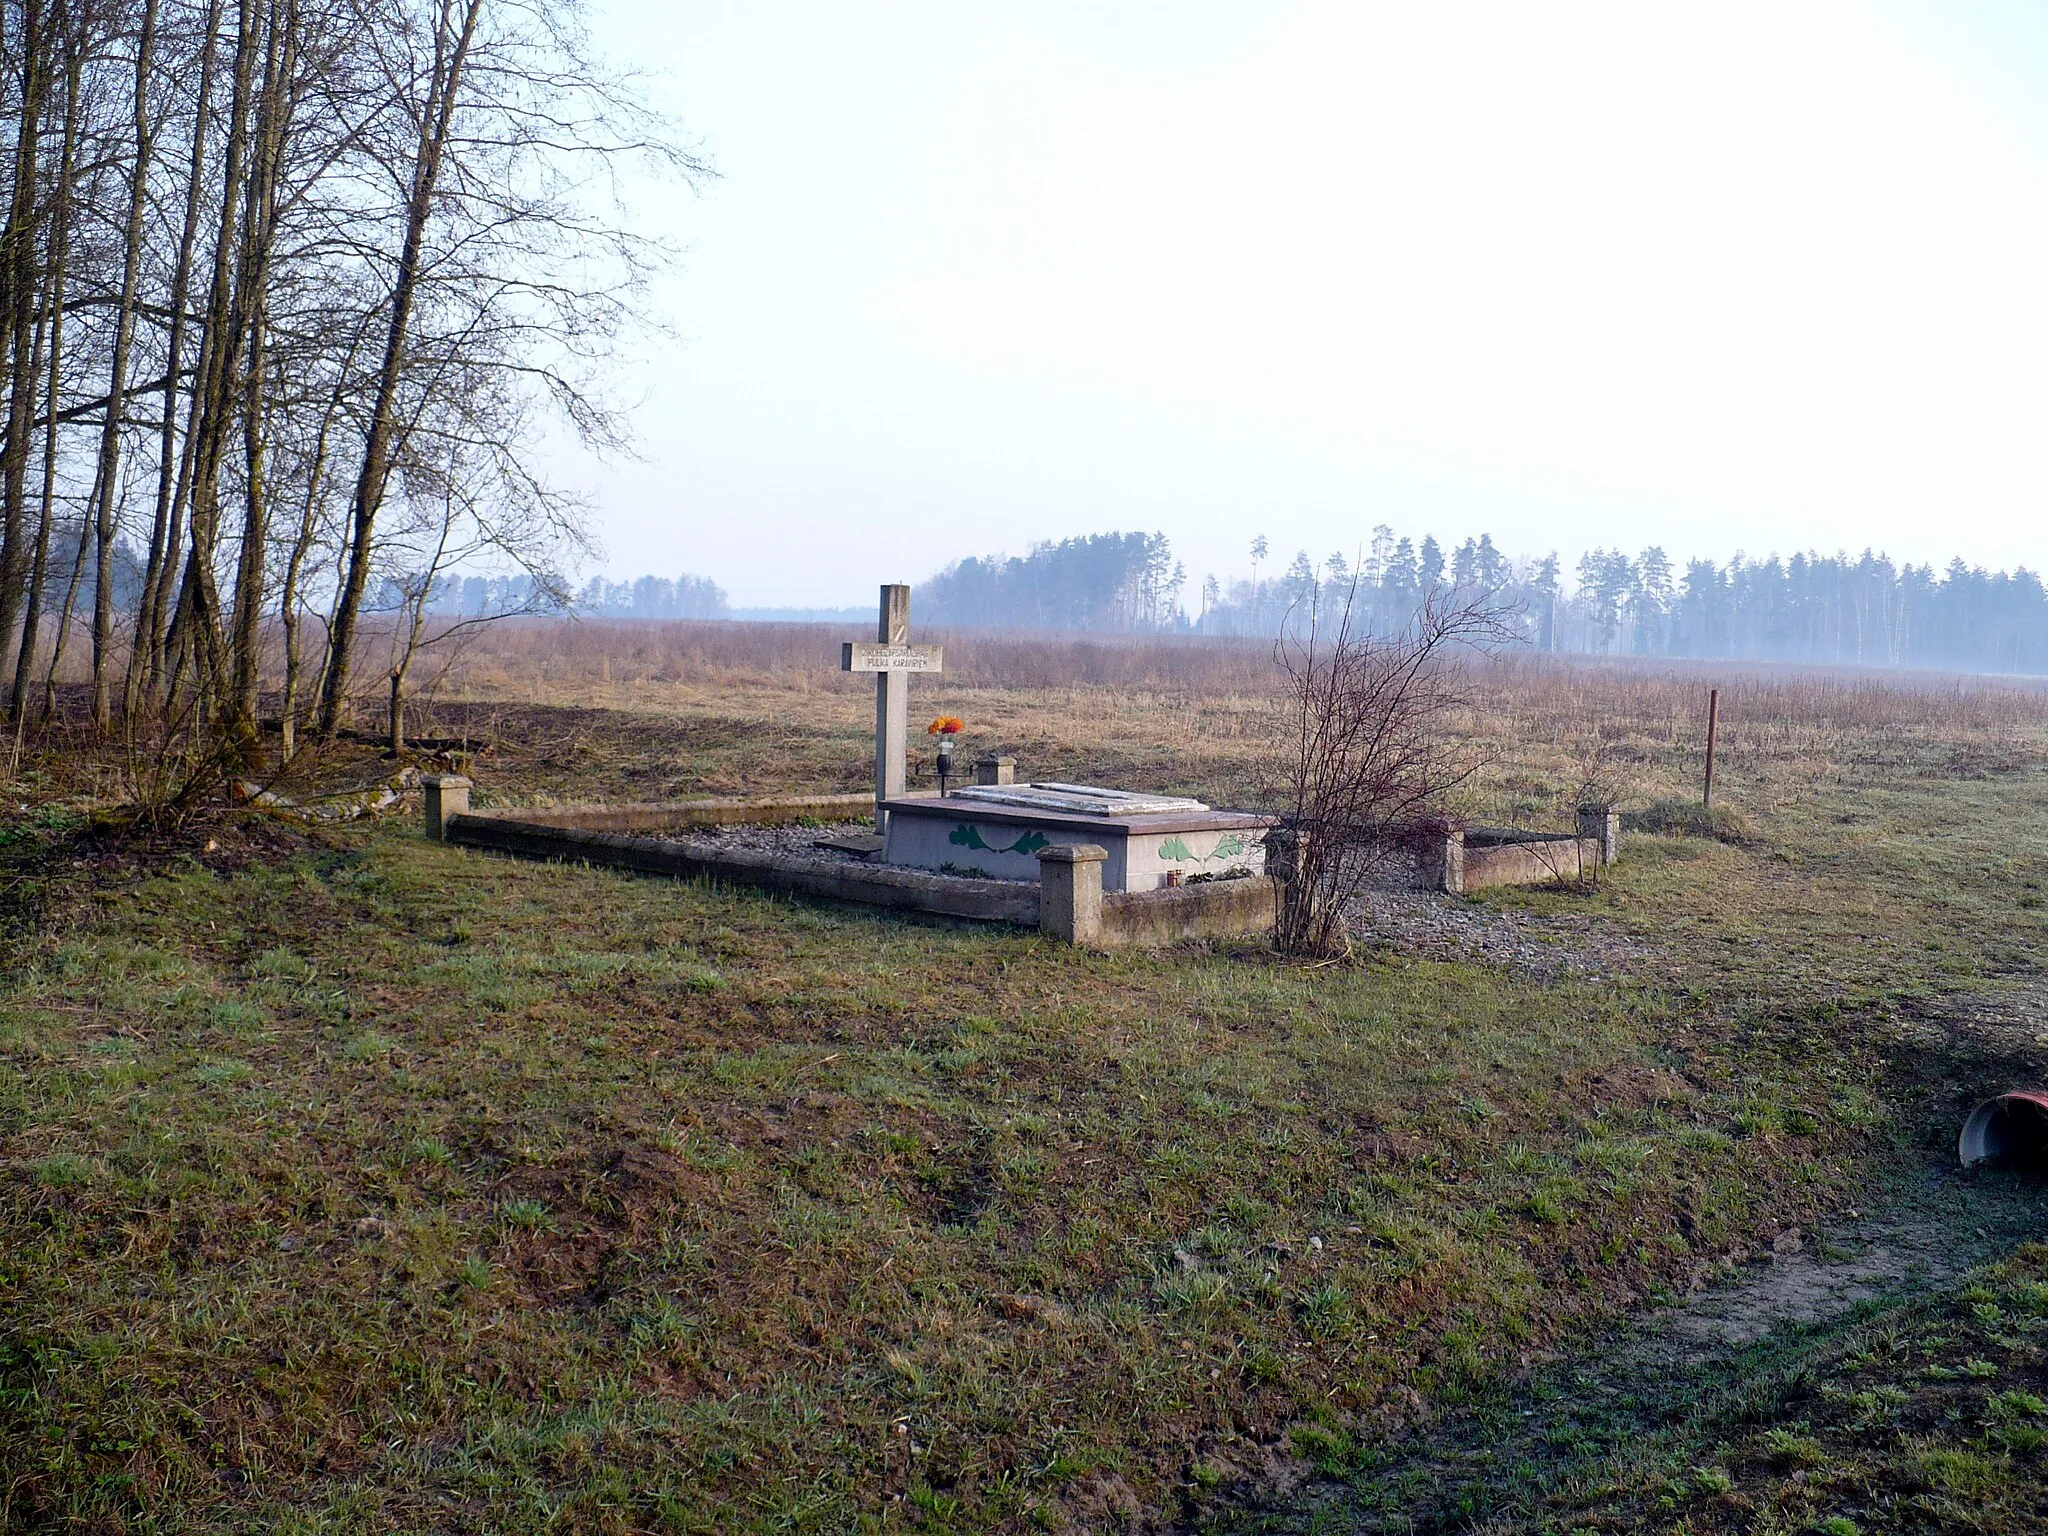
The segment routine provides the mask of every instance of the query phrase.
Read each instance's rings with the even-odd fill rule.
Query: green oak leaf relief
[[[1242,856],[1249,851],[1247,844],[1237,834],[1224,834],[1211,853],[1204,855],[1194,853],[1182,837],[1177,835],[1167,837],[1161,844],[1160,853],[1161,860],[1181,862],[1202,862]]]
[[[952,844],[990,853],[1013,853],[1029,857],[1049,844],[1049,839],[1037,831],[1029,831],[1020,835],[1015,842],[1007,847],[996,847],[984,841],[979,827],[971,824],[958,824],[948,836]]]

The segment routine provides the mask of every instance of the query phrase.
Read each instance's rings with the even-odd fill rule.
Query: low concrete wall
[[[1039,884],[980,881],[887,866],[831,865],[800,856],[743,850],[707,854],[667,841],[516,817],[452,812],[431,824],[448,843],[550,861],[579,862],[677,878],[711,880],[824,900],[1035,928],[1062,941],[1097,948],[1148,947],[1267,931],[1274,921],[1275,881],[1263,876],[1201,882],[1152,892],[1102,893],[1100,849],[1076,863],[1066,847],[1048,850]],[[633,806],[609,814],[627,815],[666,808]],[[1048,901],[1045,878],[1048,874],[1060,883]]]
[[[1620,847],[1620,817],[1604,805],[1579,809],[1577,833],[1540,833],[1481,828],[1407,837],[1380,845],[1380,862],[1369,884],[1384,888],[1414,888],[1456,894],[1492,888],[1597,879],[1617,860]]]
[[[1267,876],[1251,876],[1142,891],[1104,892],[1103,875],[1107,854],[1100,844],[1050,844],[1036,854],[1040,869],[1040,930],[1067,943],[1090,948],[1157,947],[1190,940],[1237,936],[1271,929],[1276,917],[1276,880]]]
[[[1194,940],[1234,937],[1270,931],[1274,924],[1278,894],[1276,881],[1264,875],[1201,882],[1147,891],[1105,893],[1102,899],[1101,942],[1107,947],[1156,947]]]
[[[1576,881],[1597,874],[1602,866],[1602,844],[1600,838],[1556,837],[1476,845],[1468,839],[1463,847],[1461,884],[1456,888],[1465,892],[1504,886],[1538,885],[1555,881]]]
[[[583,862],[679,878],[716,880],[814,898],[977,920],[1037,927],[1039,920],[1039,892],[1037,886],[964,880],[909,871],[853,865],[833,866],[789,855],[737,850],[707,856],[665,841],[494,816],[456,815],[446,820],[442,834],[449,843],[556,861]]]

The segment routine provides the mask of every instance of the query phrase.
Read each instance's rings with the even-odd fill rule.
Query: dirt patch
[[[254,866],[279,864],[308,853],[337,847],[319,830],[288,823],[260,811],[205,804],[172,825],[161,826],[50,809],[0,822],[0,936],[24,937],[57,929],[89,911],[92,896],[177,867],[195,865],[226,876]]]
[[[2048,1206],[2031,1187],[2014,1181],[1944,1172],[1931,1176],[1921,1197],[1866,1218],[1859,1214],[1813,1238],[1793,1228],[1777,1236],[1768,1255],[1658,1317],[1685,1360],[1705,1360],[1721,1349],[1751,1345],[1780,1329],[1820,1326],[1884,1295],[1943,1285],[2015,1244],[2048,1232]]]
[[[1815,1234],[1787,1228],[1748,1263],[1723,1267],[1719,1280],[1679,1304],[1643,1311],[1596,1342],[1499,1387],[1464,1410],[1427,1419],[1394,1443],[1316,1467],[1318,1475],[1287,1493],[1284,1478],[1249,1491],[1226,1513],[1205,1518],[1204,1532],[1447,1532],[1471,1529],[1475,1512],[1495,1514],[1486,1530],[1512,1531],[1538,1488],[1560,1485],[1641,1442],[1740,1399],[1752,1379],[1795,1361],[1874,1308],[1929,1293],[2048,1231],[2048,1185],[2015,1176],[1930,1168],[1891,1185],[1871,1208]]]
[[[1999,1064],[2016,1079],[2005,1086],[2020,1086],[2030,1073],[2035,1084],[2048,1083],[2048,978],[2026,974],[1991,979],[1979,990],[1948,995],[1919,1005],[1900,1022],[1905,1038],[1915,1046],[1941,1050],[1955,1057],[1958,1067]]]
[[[544,1306],[601,1307],[625,1284],[632,1248],[660,1229],[677,1208],[709,1193],[710,1179],[681,1159],[643,1142],[632,1141],[593,1149],[573,1162],[549,1166],[523,1165],[508,1168],[490,1188],[504,1252],[525,1291]]]

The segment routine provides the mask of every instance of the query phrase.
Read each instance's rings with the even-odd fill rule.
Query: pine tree
[[[1425,536],[1420,549],[1418,569],[1418,584],[1421,591],[1426,593],[1442,585],[1445,571],[1445,561],[1440,547],[1433,536]]]

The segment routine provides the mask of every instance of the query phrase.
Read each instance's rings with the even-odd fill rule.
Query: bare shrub
[[[1418,828],[1442,822],[1442,798],[1477,773],[1481,754],[1452,731],[1452,718],[1464,705],[1465,663],[1482,648],[1509,638],[1501,612],[1483,599],[1462,601],[1436,590],[1427,595],[1407,626],[1393,634],[1374,634],[1357,603],[1356,582],[1336,595],[1334,613],[1317,612],[1318,593],[1276,644],[1277,661],[1286,681],[1286,733],[1273,775],[1293,845],[1288,876],[1281,884],[1274,942],[1285,953],[1326,953],[1342,947],[1344,909],[1385,858],[1400,856]]]

